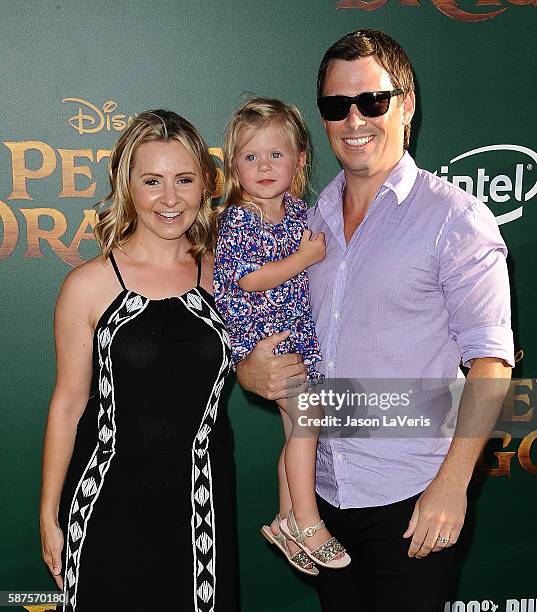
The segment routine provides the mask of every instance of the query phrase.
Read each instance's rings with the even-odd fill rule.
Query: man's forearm
[[[242,360],[237,364],[236,373],[237,379],[242,388],[248,391],[254,392],[254,378],[250,369],[248,366],[248,361]]]
[[[467,486],[471,478],[475,465],[496,423],[501,410],[504,399],[509,387],[511,375],[511,368],[500,359],[494,358],[481,358],[474,360],[467,377],[460,403],[456,431],[448,452],[436,478],[438,480],[446,479],[456,481],[462,485]]]

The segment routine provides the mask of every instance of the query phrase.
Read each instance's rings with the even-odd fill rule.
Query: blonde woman
[[[120,137],[111,155],[109,206],[101,213],[95,232],[103,254],[72,271],[65,280],[56,306],[55,333],[57,356],[57,380],[50,407],[45,439],[40,523],[44,560],[68,600],[64,610],[83,612],[99,609],[115,610],[138,603],[140,608],[235,612],[236,573],[233,504],[233,462],[229,423],[218,402],[230,365],[229,339],[212,297],[213,248],[215,240],[215,220],[210,204],[215,187],[216,167],[201,136],[191,124],[171,111],[146,111],[135,118]]]

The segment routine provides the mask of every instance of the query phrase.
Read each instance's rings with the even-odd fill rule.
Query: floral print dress
[[[250,352],[260,340],[275,333],[290,330],[290,336],[275,347],[275,354],[301,353],[307,368],[310,382],[318,382],[322,377],[315,369],[315,363],[322,359],[311,311],[307,271],[303,271],[281,285],[269,290],[246,292],[239,287],[238,282],[244,276],[257,270],[268,262],[281,260],[297,250],[303,233],[307,226],[307,204],[287,193],[284,197],[285,215],[282,223],[270,224],[264,221],[259,214],[244,206],[234,205],[228,207],[220,219],[218,241],[215,256],[214,281],[214,295],[217,308],[226,322],[230,336],[234,366]]]

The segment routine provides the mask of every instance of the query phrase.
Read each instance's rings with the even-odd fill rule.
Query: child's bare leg
[[[315,494],[315,476],[316,454],[319,428],[299,426],[297,420],[299,413],[288,400],[284,400],[279,406],[284,411],[292,426],[292,430],[285,446],[285,473],[294,515],[300,529],[315,525],[321,520],[318,510]],[[332,536],[326,528],[322,528],[312,536],[305,539],[305,543],[311,551],[327,540]],[[305,414],[309,417],[321,417],[322,413],[314,414],[310,408]]]
[[[282,518],[286,518],[292,506],[285,469],[285,461],[286,447],[292,428],[292,423],[288,415],[280,407],[280,414],[282,419],[282,423],[284,428],[285,440],[279,459],[278,464],[279,497],[279,513]]]
[[[292,506],[285,470],[285,459],[286,445],[292,429],[292,423],[285,411],[280,408],[280,414],[284,431],[285,439],[278,461],[278,478],[279,500],[279,512],[281,519],[286,518]],[[271,523],[271,529],[274,534],[279,534],[279,526],[276,516]]]
[[[292,428],[292,423],[290,418],[284,410],[280,407],[280,413],[284,430],[285,437],[285,441],[281,451],[278,463],[279,502],[279,514],[282,519],[287,517],[292,506],[291,498],[288,486],[285,467],[285,459],[287,442],[290,436]],[[275,517],[270,526],[272,531],[275,535],[280,532],[278,523]],[[292,542],[288,542],[288,547],[291,555],[295,554],[300,548]]]

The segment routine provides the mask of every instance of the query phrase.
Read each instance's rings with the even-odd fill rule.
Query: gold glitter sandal
[[[264,538],[271,544],[275,545],[282,553],[286,558],[289,563],[299,571],[312,576],[316,576],[320,573],[317,568],[310,558],[301,550],[297,551],[294,555],[291,556],[287,543],[287,537],[280,532],[278,534],[274,534],[269,526],[263,525],[260,531]],[[278,526],[281,522],[281,518],[278,513],[277,518]]]
[[[284,519],[280,524],[280,529],[284,536],[297,544],[312,561],[322,567],[333,569],[340,569],[349,565],[351,561],[350,557],[345,551],[345,549],[337,539],[332,537],[313,550],[310,550],[304,543],[305,538],[312,536],[326,525],[322,520],[315,525],[308,527],[301,531],[298,526],[292,510],[289,513],[288,519]],[[335,558],[344,553],[340,559]]]

